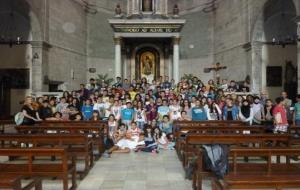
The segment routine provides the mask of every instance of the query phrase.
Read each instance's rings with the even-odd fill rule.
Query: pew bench
[[[0,189],[20,190],[29,190],[33,189],[38,190],[42,190],[42,182],[41,178],[38,177],[34,178],[31,179],[31,182],[24,187],[22,187],[21,181],[22,177],[20,176],[12,176],[0,174]]]
[[[16,131],[17,129],[18,133],[25,134],[47,134],[51,133],[60,134],[84,134],[88,136],[92,141],[93,145],[93,147],[97,149],[99,155],[95,155],[95,159],[98,160],[105,149],[104,146],[104,136],[108,134],[105,133],[107,132],[107,128],[102,126],[102,127],[91,125],[93,126],[85,125],[81,125],[81,123],[78,124],[78,125],[71,126],[73,125],[56,125],[50,126],[46,125],[26,126],[16,126]]]
[[[289,142],[289,135],[285,134],[281,135],[280,134],[276,135],[272,134],[252,134],[248,135],[236,134],[212,135],[198,134],[188,134],[184,145],[182,149],[182,163],[184,168],[187,168],[189,162],[193,157],[197,159],[197,163],[193,173],[193,185],[194,189],[201,190],[202,186],[202,178],[208,178],[212,177],[212,173],[203,169],[202,155],[201,146],[209,144],[226,144],[231,146],[229,147],[243,147],[247,148],[251,143],[252,145],[256,144],[260,147],[272,147],[280,145],[280,143],[283,143],[283,146],[288,146]],[[247,157],[244,158],[247,159]]]
[[[48,177],[52,178],[54,177],[63,180],[63,190],[73,190],[77,188],[76,181],[76,168],[75,157],[69,154],[65,149],[59,148],[0,148],[0,156],[7,156],[22,157],[22,160],[17,162],[6,162],[0,163],[0,167],[1,175],[20,177],[29,177],[34,179],[37,177],[44,178]],[[44,160],[41,162],[36,161],[32,158],[43,157],[50,157],[53,156],[61,158],[59,161],[55,162]],[[68,178],[71,174],[72,184],[69,189]],[[38,182],[35,186],[39,187]]]
[[[11,147],[22,147],[29,144],[33,147],[61,147],[67,149],[68,153],[74,156],[78,159],[83,159],[85,164],[83,171],[78,171],[81,179],[85,177],[93,166],[94,164],[93,153],[93,149],[91,140],[85,135],[61,134],[36,134],[32,135],[16,134],[7,134],[3,135],[0,135],[0,141],[2,141],[5,143],[0,148],[6,147],[10,148]],[[53,156],[52,159],[53,161]]]
[[[180,127],[178,131],[175,132],[176,145],[176,149],[178,156],[180,160],[182,159],[181,150],[182,152],[182,147],[185,142],[186,139],[185,139],[187,135],[194,134],[219,135],[228,134],[241,134],[239,135],[246,134],[263,134],[265,130],[265,127],[259,126],[250,126],[252,127],[246,126],[234,126],[230,127],[218,126],[206,126],[202,127],[196,126],[187,126],[185,127]]]
[[[268,189],[273,188],[277,190],[281,190],[283,188],[300,188],[300,163],[292,163],[289,158],[300,155],[300,148],[273,148],[269,149],[263,148],[253,148],[249,149],[245,148],[234,148],[230,150],[230,154],[232,157],[232,162],[228,175],[227,173],[223,180],[218,180],[214,178],[213,183],[213,189],[220,189],[224,190],[235,189]],[[259,157],[265,157],[267,161],[263,161],[258,163],[241,162],[237,159],[244,156]],[[286,158],[285,162],[277,161],[272,160],[272,156],[281,156]]]

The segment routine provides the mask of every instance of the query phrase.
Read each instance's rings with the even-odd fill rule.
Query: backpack
[[[211,145],[203,145],[204,151],[203,159],[204,161],[204,168],[213,172],[218,179],[223,179],[223,178],[226,174],[228,171],[229,162],[228,159],[229,151],[229,147],[228,145],[224,145],[215,144]]]
[[[21,112],[19,112],[14,116],[14,120],[17,126],[21,125],[23,123],[24,119],[24,114]]]

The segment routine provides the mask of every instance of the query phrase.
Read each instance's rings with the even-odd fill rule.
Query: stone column
[[[121,67],[122,69],[121,60],[121,44],[122,40],[121,37],[116,37],[115,39],[114,37],[115,45],[115,77],[120,77],[122,76],[121,69],[122,71]]]
[[[252,55],[251,74],[251,88],[253,93],[258,93],[258,94],[263,90],[262,87],[262,77],[266,75],[266,73],[262,73],[263,69],[262,68],[262,44],[258,42],[253,42],[252,45]]]
[[[174,37],[173,40],[173,79],[174,79],[176,83],[178,83],[180,79],[179,76],[179,46],[180,38],[178,37]]]
[[[45,52],[47,48],[46,46],[43,42],[39,41],[36,41],[31,43],[32,47],[32,57],[31,74],[30,79],[31,77],[31,84],[30,88],[32,92],[41,92],[45,90],[44,86],[44,76],[46,72],[45,69],[45,64],[47,64],[43,62],[47,60],[43,60],[44,56],[44,50]]]

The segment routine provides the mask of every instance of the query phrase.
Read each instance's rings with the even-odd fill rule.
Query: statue
[[[120,17],[122,12],[120,5],[121,4],[117,4],[115,10],[115,17]]]
[[[173,8],[173,15],[174,17],[178,17],[179,15],[179,9],[177,4],[175,4]]]
[[[152,0],[143,0],[142,3],[142,11],[145,12],[151,12],[152,10]]]
[[[143,65],[142,73],[145,75],[151,75],[152,73],[152,69],[153,65],[152,60],[148,57],[150,56],[146,56],[145,60],[144,60],[142,65]]]

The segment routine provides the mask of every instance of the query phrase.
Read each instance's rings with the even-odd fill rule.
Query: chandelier
[[[2,20],[2,26],[0,26],[0,45],[9,45],[9,47],[16,45],[30,44],[30,41],[24,40],[23,39],[21,34],[20,33],[25,29],[21,28],[17,28],[19,27],[16,21],[16,15],[13,10],[13,6],[11,3],[11,11],[7,13],[5,16],[6,21]]]

